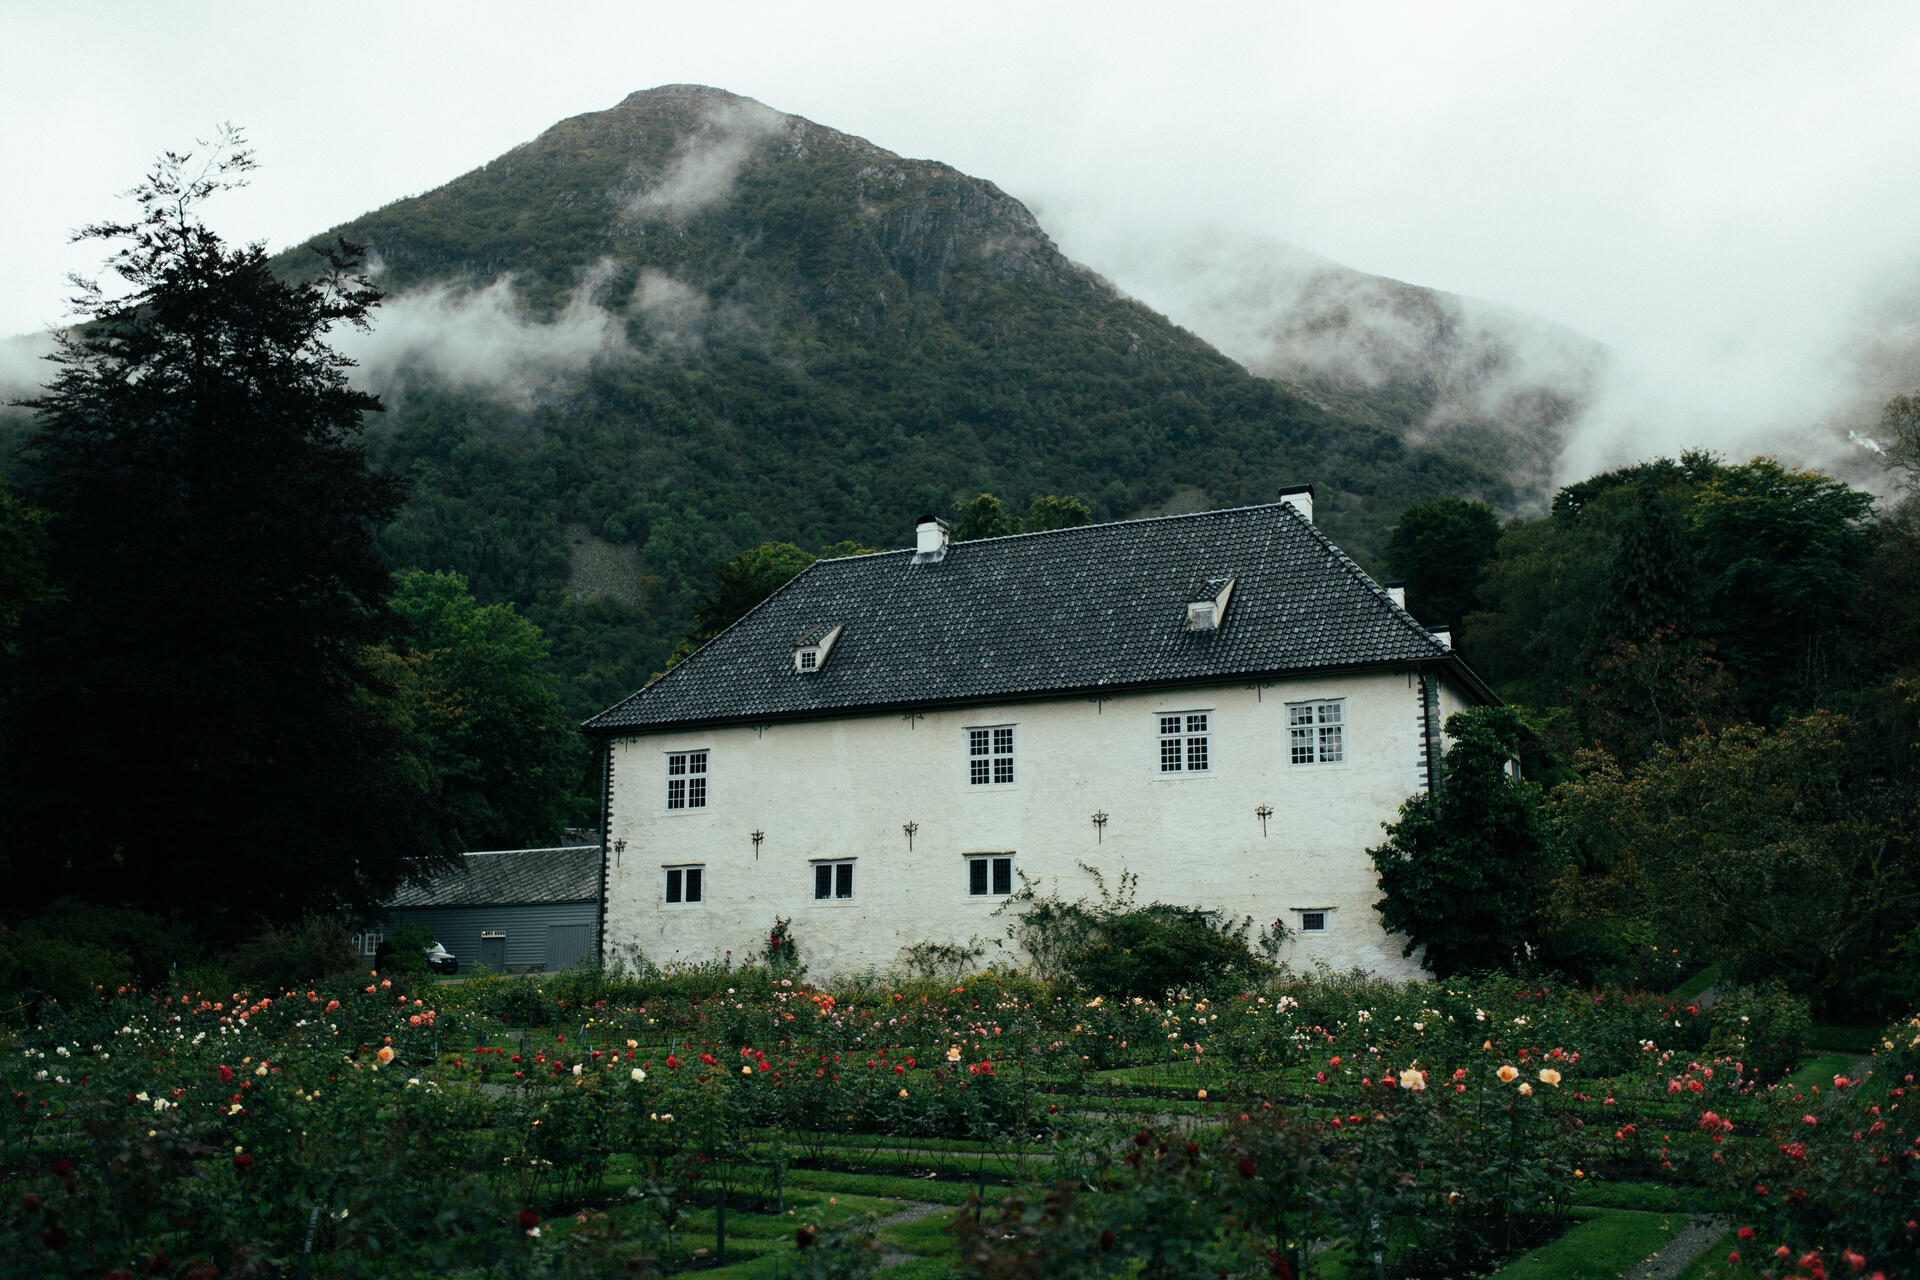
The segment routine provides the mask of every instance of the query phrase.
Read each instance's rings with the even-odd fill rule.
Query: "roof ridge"
[[[1389,616],[1410,630],[1439,654],[1452,652],[1435,638],[1431,632],[1402,606],[1395,602],[1389,593],[1321,530],[1315,522],[1285,502],[1276,505],[1289,508],[1295,517],[1307,530],[1361,586],[1369,590],[1389,608]]]
[[[986,538],[978,538],[950,541],[950,546],[984,543],[997,543],[1015,540],[1085,532],[1092,530],[1216,516],[1224,516],[1290,505],[1282,500],[1268,503],[1256,503],[1230,508],[1214,508],[1203,511],[1165,514],[1106,521],[1097,521],[1052,529],[1023,531]],[[914,548],[904,547],[845,556],[819,558],[813,563],[818,564],[914,552]]]
[[[500,856],[521,854],[581,851],[602,848],[597,844],[534,847],[521,849],[467,851],[460,856],[467,858],[485,856]]]

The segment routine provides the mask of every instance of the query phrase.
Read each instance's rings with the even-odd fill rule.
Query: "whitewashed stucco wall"
[[[1137,901],[1160,901],[1297,924],[1301,908],[1330,908],[1326,933],[1296,937],[1289,959],[1409,977],[1418,970],[1380,928],[1371,904],[1379,897],[1366,851],[1421,780],[1420,684],[1410,672],[1379,672],[1289,681],[1256,689],[1242,683],[1091,700],[1072,699],[822,721],[620,738],[614,743],[610,843],[625,842],[610,860],[607,913],[609,955],[637,948],[656,961],[746,958],[758,950],[776,916],[787,917],[812,976],[890,965],[909,944],[1003,937],[1006,919],[992,915],[1002,900],[967,895],[965,853],[1011,849],[1019,872],[1071,898],[1094,891],[1079,862],[1099,867],[1112,886],[1123,870],[1139,875]],[[1344,703],[1347,760],[1339,765],[1290,765],[1287,704],[1334,699]],[[1212,769],[1202,775],[1159,773],[1158,714],[1210,711]],[[968,785],[968,727],[1014,725],[1017,780],[1004,788]],[[709,801],[703,810],[667,811],[666,754],[701,749],[709,751]],[[855,895],[847,902],[813,900],[812,859],[855,858]],[[704,864],[705,900],[696,906],[663,903],[664,866]],[[1442,689],[1443,714],[1464,705],[1454,690]],[[1255,810],[1272,807],[1264,837]],[[1097,810],[1110,815],[1102,832],[1090,820]],[[917,823],[910,851],[902,826]]]

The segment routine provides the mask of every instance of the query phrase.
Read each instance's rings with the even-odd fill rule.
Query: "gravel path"
[[[1725,1220],[1709,1215],[1697,1215],[1670,1239],[1665,1247],[1626,1273],[1630,1280],[1672,1280],[1696,1257],[1707,1249],[1726,1229]]]

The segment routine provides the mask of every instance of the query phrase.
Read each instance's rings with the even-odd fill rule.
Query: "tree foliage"
[[[956,517],[950,536],[957,542],[1076,527],[1092,523],[1093,514],[1087,503],[1078,497],[1049,495],[1035,497],[1025,518],[1008,512],[1001,500],[990,493],[983,492],[970,499],[954,503]]]
[[[1479,969],[1513,969],[1523,961],[1534,932],[1533,912],[1551,871],[1537,786],[1508,772],[1526,729],[1518,713],[1510,707],[1481,707],[1452,715],[1445,725],[1453,744],[1445,755],[1442,788],[1413,796],[1402,805],[1398,821],[1387,825],[1387,842],[1369,851],[1384,898],[1375,904],[1387,931],[1405,936],[1404,955],[1425,948],[1424,964],[1439,978]]]
[[[0,749],[0,781],[11,823],[8,880],[28,901],[68,893],[128,902],[234,929],[256,914],[288,919],[316,905],[367,904],[446,857],[452,834],[364,656],[388,629],[388,574],[373,552],[370,532],[398,509],[404,486],[371,470],[358,439],[363,415],[379,402],[348,384],[347,361],[326,344],[331,329],[364,325],[379,295],[357,271],[354,246],[333,245],[311,281],[279,280],[259,246],[229,247],[198,216],[205,199],[242,181],[252,162],[237,135],[226,135],[205,163],[169,152],[135,191],[137,219],[86,227],[77,238],[110,244],[117,294],[83,281],[77,303],[89,322],[61,336],[53,381],[37,401],[26,496],[45,512],[59,599],[34,612]]]
[[[1382,557],[1391,572],[1405,580],[1409,612],[1430,625],[1461,622],[1477,605],[1479,577],[1487,564],[1492,560],[1501,537],[1501,523],[1492,509],[1482,502],[1445,498],[1407,507],[1389,534]]]
[[[507,604],[479,606],[460,574],[412,571],[398,576],[392,605],[409,626],[386,650],[402,704],[419,732],[436,787],[451,808],[462,840],[468,848],[491,849],[557,845],[567,824],[584,816],[578,789],[587,754],[586,743],[562,708],[548,667],[549,647],[539,630]]]
[[[1583,874],[1563,876],[1547,912],[1556,933],[1608,927],[1696,955],[1719,957],[1735,981],[1776,979],[1828,1009],[1870,1006],[1894,981],[1897,939],[1914,925],[1920,874],[1914,864],[1912,764],[1896,790],[1863,763],[1858,728],[1845,717],[1823,714],[1790,719],[1773,729],[1740,724],[1657,750],[1643,766],[1630,770],[1597,753],[1584,759],[1582,777],[1557,789],[1550,808],[1557,836]],[[1912,721],[1920,700],[1909,686],[1901,746],[1909,761],[1920,743]]]

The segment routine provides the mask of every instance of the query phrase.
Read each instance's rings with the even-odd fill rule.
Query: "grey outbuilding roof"
[[[904,550],[816,562],[729,628],[644,689],[584,723],[590,734],[833,716],[890,708],[1007,700],[1383,666],[1426,665],[1449,669],[1480,696],[1493,700],[1482,682],[1293,506],[1283,503],[954,543],[931,555]],[[794,640],[838,623],[845,627],[819,670],[795,670]],[[1217,630],[1189,629],[1189,603],[1214,596],[1227,577],[1234,582]]]
[[[445,873],[426,885],[411,885],[401,890],[389,905],[393,908],[529,905],[597,900],[600,890],[600,845],[465,853],[462,866]]]

